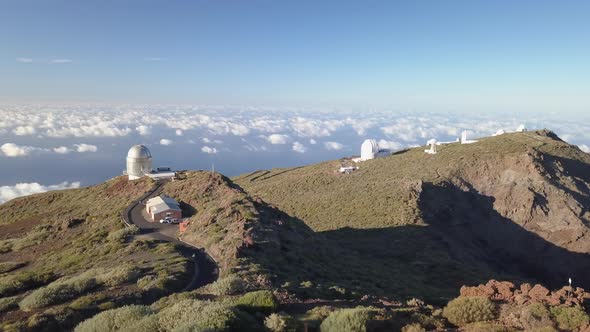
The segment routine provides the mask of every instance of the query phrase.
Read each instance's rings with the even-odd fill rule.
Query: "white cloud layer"
[[[13,186],[0,186],[0,204],[17,197],[25,196],[33,194],[45,192],[53,190],[58,190],[74,188],[80,188],[80,182],[63,182],[59,184],[46,186],[34,182],[32,183],[19,183]]]
[[[378,145],[380,149],[388,149],[394,151],[399,150],[405,147],[405,145],[398,142],[393,141],[389,141],[382,139],[378,141]]]
[[[63,142],[63,138],[117,138],[136,134],[145,136],[157,133],[163,137],[187,137],[181,141],[174,140],[174,144],[200,142],[211,149],[224,141],[235,150],[266,151],[269,144],[283,145],[273,148],[296,151],[294,141],[304,147],[316,144],[321,140],[324,148],[334,151],[347,147],[356,152],[365,138],[374,138],[384,147],[394,149],[409,146],[422,145],[428,140],[434,138],[440,141],[455,140],[463,130],[469,130],[471,139],[490,135],[503,128],[506,132],[514,131],[523,122],[530,129],[549,127],[565,140],[579,146],[590,146],[590,126],[587,121],[579,119],[575,121],[558,115],[542,115],[516,117],[512,114],[465,114],[380,112],[374,111],[354,112],[323,110],[306,110],[247,107],[241,108],[226,107],[173,105],[168,106],[140,105],[81,106],[63,105],[0,105],[0,134],[6,142],[15,142],[0,149],[0,156],[24,156],[36,152],[71,153],[79,149]],[[34,148],[36,139],[55,139],[53,148]],[[260,144],[260,138],[264,139],[266,146]],[[40,146],[49,145],[44,141]]]
[[[173,144],[173,141],[169,139],[161,139],[160,141],[160,145],[168,146],[169,145]]]
[[[73,62],[73,60],[65,58],[57,58],[59,59],[54,59],[50,60],[50,63],[55,64],[62,64],[69,63]]]
[[[201,149],[201,150],[203,153],[212,154],[216,154],[218,152],[216,148],[207,146],[203,146]]]
[[[95,152],[98,150],[97,146],[88,144],[80,143],[82,144],[75,144],[76,151],[80,153],[89,152]]]
[[[272,134],[268,136],[263,136],[268,142],[274,145],[277,144],[285,144],[288,142],[289,136],[285,135],[277,134]]]
[[[326,142],[324,144],[325,149],[330,150],[340,150],[344,147],[343,146],[341,143],[330,141]]]
[[[19,126],[14,129],[13,128],[13,133],[18,136],[32,135],[36,133],[36,129],[32,126],[28,125],[29,126]]]
[[[151,134],[151,127],[145,125],[141,125],[137,127],[136,126],[136,131],[140,134],[138,135],[146,136]]]
[[[35,151],[42,151],[43,149],[35,147],[29,146],[20,146],[13,143],[6,143],[1,146],[0,147],[0,151],[7,157],[19,157],[26,156]]]
[[[71,151],[68,147],[64,146],[60,146],[60,147],[53,148],[53,150],[55,153],[62,154],[67,154],[71,152]]]
[[[21,157],[30,155],[35,152],[42,153],[53,152],[59,154],[67,154],[73,151],[81,153],[90,152],[95,152],[98,150],[98,146],[82,143],[78,144],[74,144],[72,148],[64,146],[60,146],[50,149],[31,146],[23,146],[12,143],[4,143],[0,148],[0,155],[3,155],[7,157]]]
[[[292,146],[292,150],[299,153],[304,153],[308,150],[307,149],[304,145],[299,142],[294,142]]]

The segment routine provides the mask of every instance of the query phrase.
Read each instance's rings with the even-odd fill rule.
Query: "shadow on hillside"
[[[450,184],[439,186],[424,184],[419,206],[427,225],[411,225],[373,229],[359,229],[347,228],[315,233],[304,223],[261,201],[256,204],[266,229],[261,232],[265,237],[249,250],[249,256],[260,266],[276,276],[276,282],[281,284],[287,281],[298,289],[303,297],[344,298],[350,294],[424,298],[431,303],[442,303],[457,295],[462,285],[475,285],[491,279],[541,283],[551,288],[558,288],[566,284],[569,276],[573,279],[575,286],[590,287],[590,274],[586,273],[590,267],[590,255],[575,253],[556,246],[498,214],[493,208],[493,198],[462,190]],[[312,292],[299,285],[309,280],[317,287],[324,287],[325,293]],[[338,287],[346,289],[346,295],[338,294]]]
[[[256,245],[244,250],[242,258],[248,257],[258,266],[276,276],[275,283],[280,285],[286,282],[294,286],[294,291],[304,298],[345,299],[351,297],[359,297],[365,294],[408,298],[415,297],[426,299],[431,303],[444,303],[458,293],[458,289],[464,284],[479,284],[492,278],[501,279],[504,275],[487,269],[476,271],[471,267],[465,267],[463,262],[450,258],[448,245],[430,227],[413,225],[378,229],[364,229],[342,228],[337,230],[315,233],[301,220],[290,216],[278,209],[257,199],[255,204],[262,222],[257,227]],[[313,286],[304,286],[308,282],[312,282]]]
[[[447,243],[449,251],[453,258],[475,267],[490,267],[494,272],[519,276],[540,282],[552,288],[560,287],[566,284],[570,276],[577,286],[590,287],[590,255],[572,252],[549,242],[534,233],[528,231],[509,219],[505,218],[496,212],[493,207],[494,199],[474,192],[465,192],[450,184],[439,186],[424,184],[419,203],[425,222],[429,224],[428,228]]]
[[[545,165],[545,168],[551,177],[547,179],[549,181],[555,186],[569,194],[582,204],[584,208],[582,214],[587,211],[590,204],[590,197],[579,192],[588,192],[588,186],[585,184],[590,183],[590,164],[582,162],[578,160],[562,157],[561,157],[545,153],[543,155],[545,163],[551,163],[552,165]],[[576,191],[569,188],[557,180],[558,179],[557,172],[555,172],[556,166],[553,165],[560,165],[564,174],[570,177],[577,190]]]

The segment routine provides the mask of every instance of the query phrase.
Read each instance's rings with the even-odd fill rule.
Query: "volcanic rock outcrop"
[[[580,305],[590,300],[590,293],[586,292],[583,288],[566,286],[552,292],[545,287],[539,284],[532,286],[528,283],[524,283],[517,287],[511,282],[507,281],[502,281],[490,280],[485,285],[481,284],[477,286],[463,286],[460,290],[460,296],[464,297],[475,296],[481,296],[486,297],[492,300],[521,305],[537,302],[552,305],[552,306],[561,304],[570,306],[575,305]]]

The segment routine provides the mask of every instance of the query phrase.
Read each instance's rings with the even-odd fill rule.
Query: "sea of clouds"
[[[145,144],[152,150],[155,166],[170,166],[176,169],[214,169],[230,176],[265,168],[296,166],[358,154],[362,140],[375,137],[381,147],[393,149],[422,145],[432,138],[442,141],[454,140],[464,130],[468,130],[470,138],[489,136],[501,128],[510,133],[523,123],[530,129],[550,128],[562,138],[588,152],[590,144],[590,127],[585,118],[566,116],[562,114],[519,115],[497,112],[492,114],[380,111],[351,111],[315,109],[240,107],[123,105],[95,106],[65,105],[2,105],[0,112],[0,203],[19,196],[52,190],[89,185],[120,175],[124,167],[126,151],[133,144]]]

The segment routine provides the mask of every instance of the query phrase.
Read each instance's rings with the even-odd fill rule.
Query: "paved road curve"
[[[144,204],[147,200],[160,194],[164,183],[160,182],[138,200],[132,203],[125,211],[122,216],[125,222],[129,224],[134,224],[140,228],[140,234],[156,240],[173,243],[179,246],[182,253],[187,257],[191,257],[194,261],[195,270],[192,280],[182,291],[187,291],[201,287],[216,280],[218,276],[218,269],[214,260],[203,250],[180,240],[176,238],[176,232],[178,229],[178,225],[166,224],[161,224],[157,222],[151,222],[146,219],[145,208]]]

